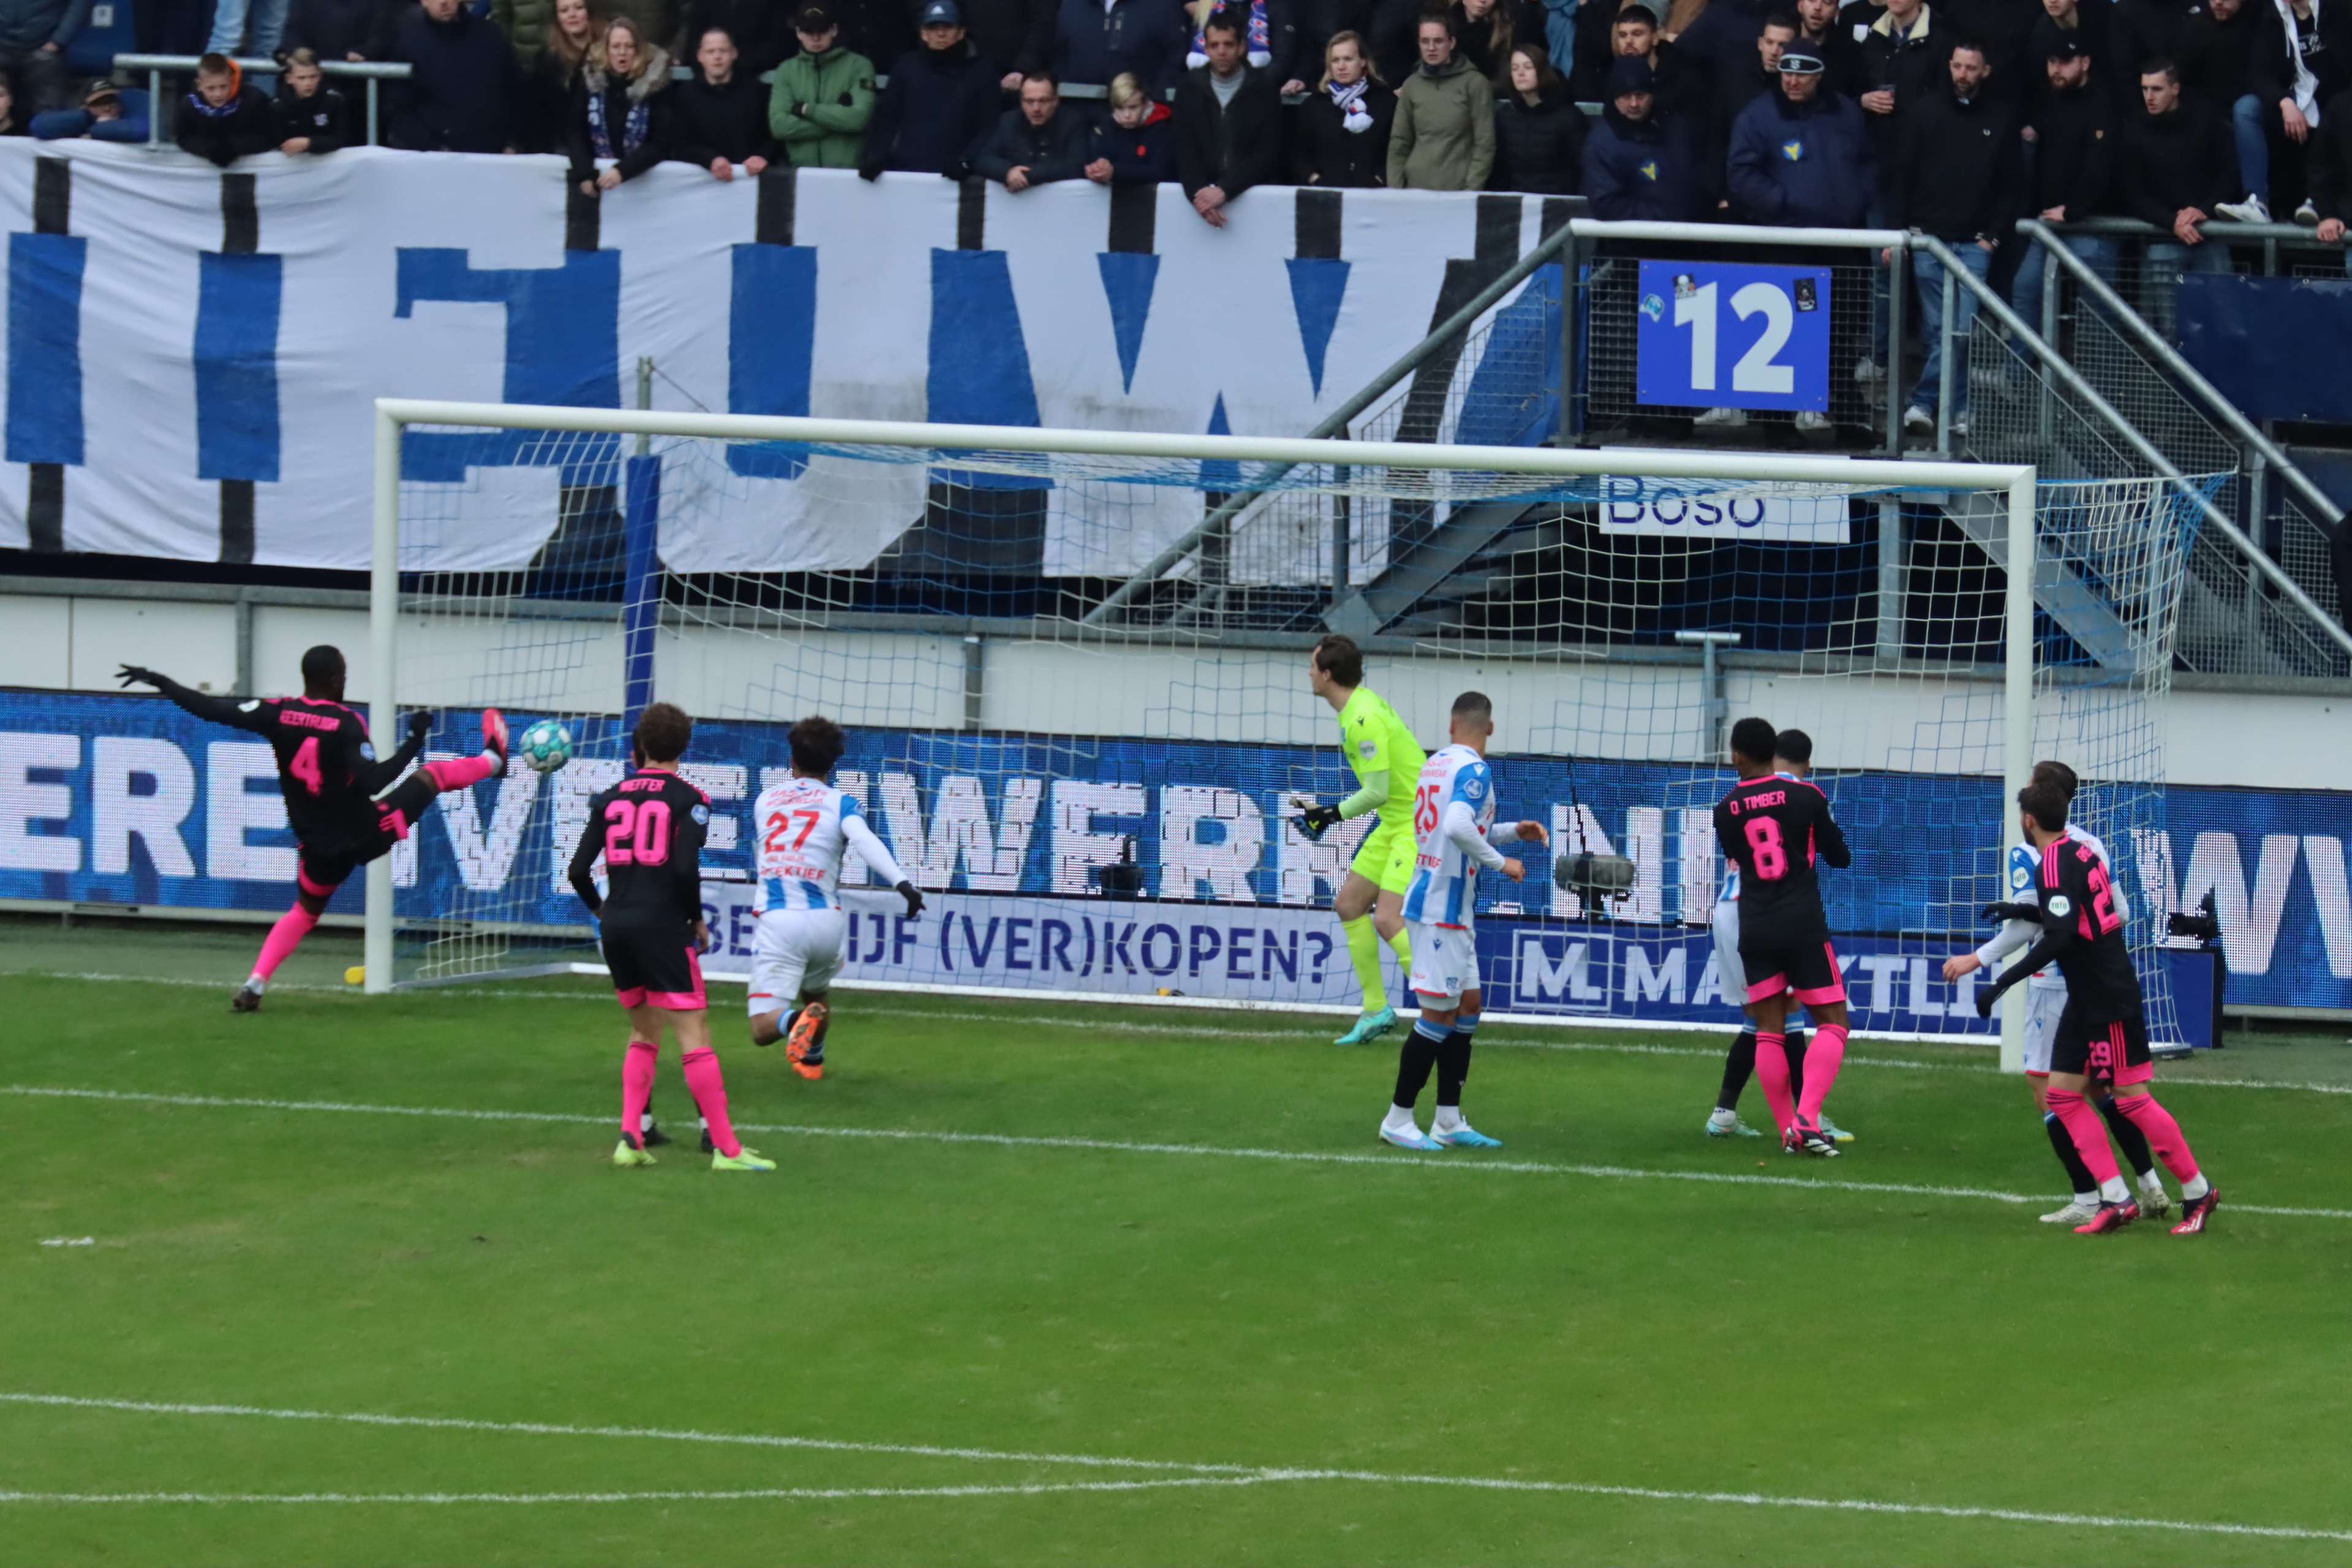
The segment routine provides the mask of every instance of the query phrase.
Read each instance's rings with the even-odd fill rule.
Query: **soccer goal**
[[[2084,780],[2074,815],[2105,840],[2136,901],[2131,925],[2158,1040],[2179,1037],[2143,852],[2163,841],[2163,723],[2179,583],[2198,513],[2184,493],[2153,479],[2039,483],[2032,467],[1641,448],[1561,450],[1392,440],[1406,407],[1375,410],[1347,442],[383,401],[380,403],[369,698],[378,735],[416,706],[438,712],[436,743],[467,751],[479,706],[568,726],[573,760],[450,795],[368,883],[369,989],[593,964],[592,933],[564,877],[592,795],[621,774],[635,714],[659,698],[698,719],[685,772],[713,801],[705,887],[716,976],[748,967],[753,799],[787,764],[789,723],[822,711],[852,731],[838,775],[933,902],[912,922],[852,867],[850,984],[1352,1011],[1358,992],[1328,905],[1369,820],[1308,837],[1299,809],[1349,793],[1333,712],[1307,689],[1307,651],[1327,630],[1356,637],[1372,685],[1433,750],[1461,689],[1494,698],[1501,805],[1551,825],[1554,850],[1629,858],[1630,887],[1531,868],[1524,885],[1486,878],[1480,936],[1490,1015],[1716,1030],[1731,1025],[1706,925],[1722,871],[1710,825],[1730,721],[1751,711],[1811,736],[1814,770],[1857,847],[1856,866],[1824,883],[1861,1033],[1988,1037],[1969,980],[1946,984],[1940,960],[1981,940],[2015,819],[2010,803],[2037,756],[2061,757]]]

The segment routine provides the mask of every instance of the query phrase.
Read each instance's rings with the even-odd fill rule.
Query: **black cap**
[[[2072,59],[2089,57],[2091,51],[2074,37],[2062,36],[2052,43],[2045,52],[2047,58],[2061,59]]]
[[[832,13],[824,6],[818,5],[805,5],[795,13],[792,24],[795,31],[812,34],[820,34],[835,27],[836,24]]]
[[[1618,57],[1612,62],[1606,79],[1606,89],[1612,99],[1636,92],[1651,91],[1654,83],[1654,70],[1646,59],[1638,56]]]
[[[1825,66],[1822,57],[1812,45],[1800,40],[1785,46],[1780,53],[1778,68],[1782,74],[1818,75],[1824,71]]]

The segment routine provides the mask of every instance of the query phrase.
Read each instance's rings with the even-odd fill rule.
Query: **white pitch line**
[[[1314,1165],[1370,1166],[1391,1170],[1445,1170],[1621,1180],[1658,1180],[1997,1202],[2015,1205],[2052,1201],[2052,1195],[1963,1186],[1853,1181],[1832,1178],[1489,1159],[1416,1159],[1412,1155],[1276,1150],[1086,1138],[735,1121],[739,1131],[794,1136],[1230,1159]],[[614,1125],[610,1115],[376,1105],[359,1103],[131,1092],[71,1087],[7,1085],[0,1094],[219,1109],[383,1115],[495,1122]],[[2352,1220],[2352,1209],[2258,1205],[2231,1202],[2233,1212]]]
[[[719,1434],[299,1410],[0,1393],[0,1404],[97,1409],[143,1414],[215,1415],[520,1435],[647,1439],[967,1458],[983,1461],[1171,1470],[1181,1475],[1137,1480],[919,1489],[779,1489],[735,1491],[561,1494],[281,1494],[260,1496],[177,1493],[51,1494],[0,1491],[0,1502],[194,1503],[417,1503],[613,1501],[646,1500],[887,1499],[1126,1491],[1174,1487],[1338,1482],[1662,1501],[2273,1539],[2352,1542],[2352,1530],[2102,1515],[1990,1507],[1978,1507],[1420,1473],[1147,1460],[1122,1457],[1044,1454],[804,1438],[762,1434]]]
[[[0,1405],[74,1408],[140,1414],[236,1417],[509,1435],[576,1436],[1030,1464],[1242,1476],[1256,1476],[1259,1468],[1237,1465],[1202,1465],[1101,1456],[1008,1451],[971,1447],[883,1443],[751,1433],[716,1433],[689,1429],[488,1421],[453,1417],[313,1411],[235,1405],[146,1401],[0,1391]]]
[[[1237,1477],[1181,1477],[1143,1480],[897,1488],[797,1488],[549,1493],[312,1493],[250,1494],[180,1492],[88,1493],[0,1491],[0,1504],[110,1505],[323,1505],[450,1506],[572,1505],[683,1501],[708,1502],[793,1500],[959,1499],[1127,1492],[1178,1488],[1246,1487],[1290,1478],[1252,1475]]]

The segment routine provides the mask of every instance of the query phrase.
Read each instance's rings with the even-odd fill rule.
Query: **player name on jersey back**
[[[1738,870],[1742,940],[1781,943],[1828,940],[1827,921],[1821,896],[1815,860],[1825,857],[1836,868],[1849,864],[1850,854],[1823,793],[1810,782],[1776,774],[1739,781],[1719,802],[1714,811],[1717,837],[1726,857]]]
[[[755,802],[753,816],[757,837],[755,908],[763,913],[782,910],[836,910],[841,908],[838,885],[848,840],[844,819],[859,812],[855,798],[816,779],[793,777],[765,789]]]

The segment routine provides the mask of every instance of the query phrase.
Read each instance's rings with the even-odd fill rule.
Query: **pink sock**
[[[1790,1089],[1784,1035],[1780,1032],[1759,1032],[1757,1038],[1756,1076],[1762,1087],[1777,1127],[1785,1133],[1793,1125],[1795,1108]]]
[[[2116,1102],[2123,1111],[2147,1138],[2154,1152],[2176,1179],[2185,1184],[2196,1178],[2200,1169],[2175,1119],[2149,1095],[2116,1096]]]
[[[2105,1122],[2082,1094],[2054,1088],[2046,1090],[2046,1104],[2072,1137],[2087,1169],[2101,1184],[2119,1179],[2118,1166],[2110,1147]]]
[[[714,1051],[707,1047],[688,1052],[682,1059],[684,1076],[717,1150],[730,1158],[741,1153],[741,1146],[732,1131],[721,1071]]]
[[[454,760],[428,762],[422,765],[421,772],[433,782],[439,792],[446,792],[467,786],[489,775],[496,768],[496,762],[487,754]]]
[[[1801,1119],[1809,1123],[1817,1123],[1823,1102],[1833,1084],[1843,1061],[1848,1032],[1844,1026],[1824,1026],[1814,1030],[1804,1058],[1802,1094],[1799,1109]]]
[[[623,1076],[624,1100],[622,1125],[625,1136],[634,1146],[642,1146],[640,1129],[655,1084],[658,1049],[657,1046],[632,1040],[625,1053]]]
[[[252,973],[267,981],[317,924],[319,915],[298,902],[274,924],[265,940]]]

